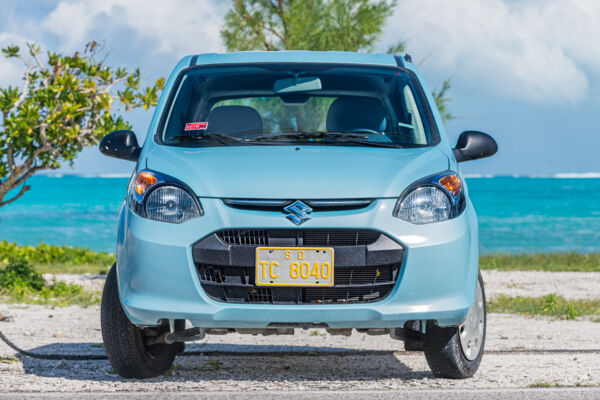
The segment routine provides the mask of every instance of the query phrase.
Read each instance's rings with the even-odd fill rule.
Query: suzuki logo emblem
[[[283,209],[287,219],[291,221],[296,225],[300,225],[311,218],[307,215],[313,211],[313,209],[301,201],[297,200]]]

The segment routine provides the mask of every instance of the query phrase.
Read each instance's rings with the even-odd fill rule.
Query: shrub
[[[21,288],[39,291],[43,289],[45,285],[45,282],[41,274],[34,269],[23,257],[14,257],[8,260],[8,265],[4,268],[0,270],[0,290]]]
[[[85,292],[81,286],[60,281],[47,285],[43,277],[27,260],[22,257],[11,257],[6,268],[0,268],[0,300],[10,302],[22,302],[32,304],[41,304],[59,306],[63,306],[77,304],[84,306],[98,303],[100,299],[98,293],[89,292]]]
[[[70,265],[85,264],[89,264],[107,266],[111,265],[115,260],[114,255],[104,252],[95,252],[85,248],[76,248],[69,246],[56,246],[40,243],[37,247],[31,246],[23,246],[1,240],[0,245],[0,264],[7,264],[10,258],[21,258],[31,263],[43,265],[56,264]]]

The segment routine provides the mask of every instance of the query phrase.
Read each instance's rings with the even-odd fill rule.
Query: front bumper
[[[210,298],[202,289],[193,259],[192,248],[198,240],[222,229],[247,228],[290,229],[291,223],[279,213],[236,209],[227,206],[219,199],[201,198],[205,216],[177,225],[148,220],[133,214],[125,204],[120,212],[117,248],[117,266],[120,297],[125,313],[132,322],[139,325],[155,325],[159,319],[187,319],[195,326],[206,328],[266,328],[271,325],[324,324],[331,328],[387,328],[400,327],[408,320],[436,320],[442,326],[457,325],[463,321],[475,295],[478,265],[477,221],[470,202],[460,216],[452,220],[426,225],[414,225],[390,216],[397,199],[378,199],[365,209],[312,213],[312,219],[303,224],[301,228],[362,228],[375,229],[402,244],[404,258],[397,283],[391,293],[383,300],[371,303],[349,304],[240,304],[219,302]]]

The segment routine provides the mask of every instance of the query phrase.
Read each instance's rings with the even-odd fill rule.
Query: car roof
[[[252,63],[325,63],[348,64],[360,64],[390,66],[405,66],[405,59],[389,54],[374,53],[376,54],[338,51],[315,51],[293,50],[291,51],[256,51],[225,53],[205,53],[192,56],[190,66],[198,65],[217,64]]]

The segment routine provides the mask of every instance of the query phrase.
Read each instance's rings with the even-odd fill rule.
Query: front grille
[[[244,230],[236,229],[234,230],[223,230],[217,233],[217,236],[225,243],[235,245],[266,245],[268,242],[268,234],[266,230]]]
[[[311,207],[313,211],[318,212],[354,210],[366,208],[371,205],[375,199],[326,199],[324,200],[303,200],[301,201]],[[263,211],[281,212],[283,208],[293,203],[296,200],[258,199],[223,199],[224,204],[233,208],[265,212]]]
[[[333,304],[366,303],[380,301],[391,293],[398,279],[403,257],[403,249],[401,245],[384,234],[377,231],[364,229],[229,229],[219,231],[202,239],[193,246],[193,254],[197,269],[198,277],[205,292],[214,300],[231,303],[270,304],[317,304],[326,303]],[[334,287],[272,287],[256,286],[255,279],[256,248],[260,246],[309,247],[333,247],[335,252],[334,269]]]
[[[375,230],[347,229],[311,229],[291,231],[273,229],[269,230],[245,229],[231,229],[217,232],[217,237],[226,244],[248,246],[258,246],[269,245],[269,237],[281,237],[283,232],[289,232],[289,235],[283,235],[296,239],[292,246],[350,246],[369,245],[375,243],[381,234]]]
[[[382,300],[391,292],[397,279],[401,264],[386,265],[374,267],[352,267],[334,268],[334,287],[308,287],[304,288],[282,287],[260,287],[255,285],[255,267],[244,267],[218,266],[201,264],[197,266],[199,278],[203,288],[210,297],[219,301],[234,303],[282,304],[289,303],[295,304],[326,303],[346,304],[351,303],[365,303]]]

